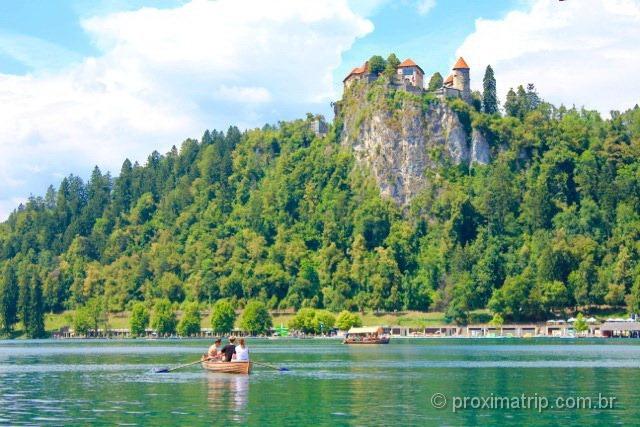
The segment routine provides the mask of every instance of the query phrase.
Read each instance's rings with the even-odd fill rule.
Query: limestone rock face
[[[473,129],[471,139],[471,152],[470,163],[475,163],[485,165],[489,163],[491,158],[490,149],[489,145],[484,134],[476,129]]]
[[[344,130],[342,136],[342,143],[353,148],[358,163],[372,172],[383,195],[388,196],[401,205],[405,205],[426,186],[426,171],[448,162],[454,164],[487,164],[490,160],[489,144],[479,131],[475,131],[468,135],[456,113],[443,102],[433,103],[425,109],[416,102],[404,102],[400,109],[393,111],[382,109],[370,108],[370,115],[363,116],[344,114]]]

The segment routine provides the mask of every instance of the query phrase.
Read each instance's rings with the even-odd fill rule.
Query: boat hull
[[[367,339],[359,340],[351,338],[347,338],[342,342],[345,344],[356,345],[360,345],[367,344],[365,345],[378,344],[388,344],[391,338],[387,337],[380,337],[382,338],[371,339]]]
[[[201,363],[204,370],[212,372],[234,374],[242,374],[246,375],[250,374],[252,367],[252,362],[219,362],[221,361],[210,362],[206,361]]]

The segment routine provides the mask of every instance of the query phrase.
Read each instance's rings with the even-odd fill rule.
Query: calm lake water
[[[156,374],[153,368],[168,367],[196,360],[209,343],[195,340],[163,341],[0,341],[0,425],[229,425],[465,425],[561,425],[566,426],[639,425],[640,342],[619,340],[471,339],[394,340],[387,346],[346,346],[335,340],[249,340],[252,359],[290,368],[290,372],[281,372],[257,366],[249,377],[205,373],[198,365],[171,373]],[[550,407],[561,397],[565,406],[572,406],[571,398],[592,398],[592,405],[598,405],[599,396],[615,398],[615,409],[538,409],[546,398]],[[523,393],[529,402],[529,409],[499,407],[497,398],[522,399]],[[468,408],[459,408],[465,396]],[[434,408],[446,400],[445,408]],[[472,409],[483,404],[490,407]]]

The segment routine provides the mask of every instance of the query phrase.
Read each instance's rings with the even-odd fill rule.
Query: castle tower
[[[467,102],[471,102],[470,77],[470,68],[461,56],[457,61],[453,67],[453,88],[459,90],[461,94],[463,100]]]

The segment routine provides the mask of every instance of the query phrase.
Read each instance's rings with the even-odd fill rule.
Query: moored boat
[[[202,366],[205,370],[213,372],[221,373],[238,374],[250,374],[252,366],[252,362],[234,362],[212,361],[203,361]]]
[[[382,327],[352,327],[347,333],[345,338],[343,341],[344,344],[388,344],[390,340],[390,337],[384,334]]]

